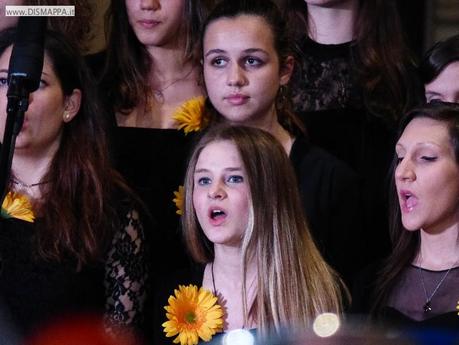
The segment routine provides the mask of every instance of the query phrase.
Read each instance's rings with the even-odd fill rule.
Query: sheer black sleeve
[[[105,266],[105,288],[107,297],[105,311],[106,326],[109,330],[116,326],[125,326],[137,328],[142,322],[143,308],[146,296],[146,282],[147,278],[146,255],[144,231],[138,211],[130,209],[121,221],[119,230],[115,234],[110,248],[107,255],[107,260]]]

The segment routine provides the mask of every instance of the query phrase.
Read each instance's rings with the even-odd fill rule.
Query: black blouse
[[[300,194],[309,226],[313,237],[320,251],[328,263],[337,270],[347,283],[351,281],[354,274],[364,266],[363,254],[362,223],[362,191],[361,181],[349,166],[324,150],[311,145],[304,137],[295,138],[290,154],[290,158],[297,176]]]
[[[127,208],[121,218],[120,227],[115,231],[113,239],[106,249],[104,255],[100,260],[78,267],[70,257],[60,262],[41,259],[35,255],[35,224],[12,218],[0,220],[0,257],[1,261],[0,276],[0,289],[1,311],[9,318],[20,334],[25,335],[61,317],[82,313],[94,313],[105,318],[107,330],[116,325],[139,326],[142,321],[143,306],[145,298],[146,268],[144,258],[145,253],[143,229],[137,212]]]

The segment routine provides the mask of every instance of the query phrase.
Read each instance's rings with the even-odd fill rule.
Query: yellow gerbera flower
[[[168,320],[162,324],[167,337],[178,336],[172,341],[176,344],[187,345],[196,345],[200,338],[205,341],[210,341],[213,335],[223,330],[223,310],[217,303],[217,298],[209,291],[201,287],[199,291],[196,285],[179,285],[179,289],[174,290],[175,296],[170,296],[168,300],[169,305],[164,307],[167,312],[166,316]]]
[[[203,96],[192,98],[183,103],[174,113],[172,117],[177,123],[177,127],[179,130],[184,129],[185,135],[193,131],[198,131],[204,128],[208,125],[208,121],[207,117],[203,115],[204,113],[204,107],[205,99]]]
[[[34,222],[35,217],[32,208],[31,204],[28,198],[24,195],[14,192],[9,191],[3,201],[1,209],[1,216],[5,218],[15,218],[23,220],[29,222]]]
[[[176,213],[176,214],[181,215],[183,215],[184,205],[184,186],[180,185],[178,189],[178,191],[175,191],[173,192],[175,197],[173,200],[177,208]]]

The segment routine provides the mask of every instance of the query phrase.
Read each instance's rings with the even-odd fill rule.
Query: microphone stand
[[[24,115],[28,108],[29,102],[29,90],[26,77],[19,74],[15,74],[10,77],[8,90],[7,93],[8,100],[7,105],[7,116],[6,121],[0,156],[0,189],[1,203],[2,205],[7,193],[7,188],[11,173],[11,167],[15,146],[16,138],[22,127],[24,119]]]

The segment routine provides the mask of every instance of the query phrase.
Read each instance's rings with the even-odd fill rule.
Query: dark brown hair
[[[377,288],[375,292],[374,306],[372,312],[375,316],[385,304],[403,269],[413,261],[419,249],[420,241],[419,231],[413,232],[405,229],[402,223],[399,202],[396,189],[394,175],[398,160],[394,153],[391,169],[390,200],[390,218],[389,229],[393,248],[391,254],[385,261],[382,269],[375,284]],[[432,102],[422,107],[411,110],[401,119],[397,138],[400,138],[408,124],[414,119],[419,118],[428,118],[446,124],[449,129],[450,140],[454,151],[457,164],[459,164],[459,105],[451,103],[437,102]]]
[[[148,78],[152,62],[146,49],[139,41],[129,23],[125,0],[113,0],[106,16],[106,28],[108,40],[106,63],[100,81],[103,90],[107,92],[107,97],[111,100],[114,111],[124,113],[128,113],[138,104],[146,101],[152,90]],[[186,41],[184,52],[186,58],[197,63],[199,62],[196,49],[202,22],[213,0],[183,0],[185,3],[183,16],[184,28],[186,35]]]
[[[431,47],[425,54],[419,69],[422,81],[424,84],[428,84],[438,77],[439,74],[451,63],[459,61],[459,34],[451,37],[443,41],[438,42]]]
[[[120,194],[127,195],[130,191],[121,178],[111,167],[107,152],[107,142],[104,129],[103,114],[99,105],[94,83],[77,48],[70,43],[63,34],[49,31],[45,38],[45,51],[51,62],[52,68],[60,83],[64,96],[70,95],[75,88],[81,90],[82,96],[80,110],[71,121],[63,124],[63,129],[59,147],[42,181],[50,181],[41,186],[42,197],[35,207],[35,211],[39,216],[37,220],[37,253],[40,258],[59,260],[71,256],[79,264],[98,258],[107,241],[111,239],[119,218],[115,195]],[[13,43],[15,36],[15,28],[0,32],[0,55]]]

